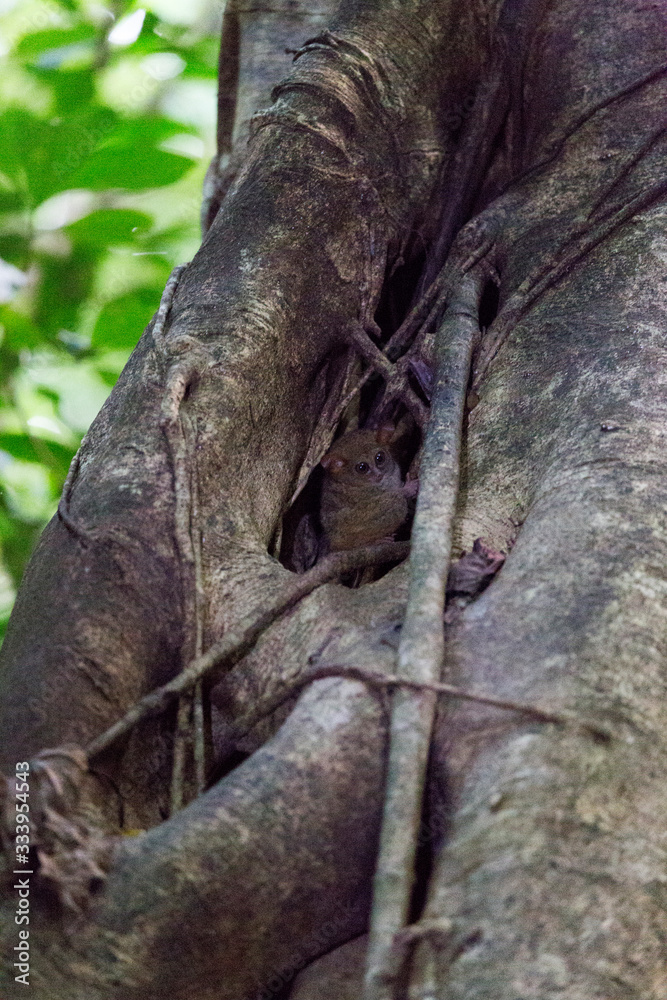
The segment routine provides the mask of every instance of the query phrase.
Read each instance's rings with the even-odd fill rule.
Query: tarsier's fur
[[[395,431],[390,424],[374,430],[360,430],[347,433],[336,442],[322,460],[325,472],[322,490],[320,517],[329,552],[334,552],[374,543],[385,538],[391,538],[406,519],[408,512],[407,488],[403,483],[399,465],[389,448]],[[360,466],[367,465],[367,471],[360,470]]]

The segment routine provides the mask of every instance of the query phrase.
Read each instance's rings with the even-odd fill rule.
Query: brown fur
[[[377,430],[362,430],[350,432],[339,439],[321,461],[325,470],[320,515],[328,550],[334,552],[374,543],[384,538],[392,537],[408,515],[408,503],[399,465],[389,449],[394,433],[393,425],[385,425]]]

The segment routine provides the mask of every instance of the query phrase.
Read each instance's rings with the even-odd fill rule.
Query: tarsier
[[[409,498],[415,496],[418,488],[418,480],[403,482],[400,467],[390,448],[397,434],[396,428],[389,423],[374,430],[359,430],[348,433],[335,442],[321,462],[325,472],[322,490],[320,516],[326,550],[330,552],[345,550],[391,538],[405,521],[409,512]]]

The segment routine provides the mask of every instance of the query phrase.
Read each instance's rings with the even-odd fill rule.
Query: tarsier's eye
[[[370,467],[367,462],[362,461],[355,465],[355,470],[361,474],[365,474],[370,471]]]
[[[375,456],[375,462],[376,466],[380,467],[384,465],[386,458],[385,453],[381,451],[378,451]]]

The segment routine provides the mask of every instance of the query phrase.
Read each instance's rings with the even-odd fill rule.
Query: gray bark
[[[665,151],[664,9],[652,4],[567,1],[505,5],[498,29],[499,5],[433,2],[350,5],[332,25],[344,53],[327,44],[302,56],[269,115],[260,119],[242,168],[200,250],[179,284],[162,346],[149,326],[116,389],[88,436],[68,503],[69,528],[54,520],[30,565],[3,648],[0,699],[3,772],[43,747],[90,740],[110,725],[142,694],[174,675],[194,653],[198,622],[208,646],[288,574],[269,553],[328,397],[341,393],[350,350],[341,332],[351,318],[370,325],[389,263],[415,251],[415,232],[432,248],[443,230],[453,238],[472,214],[500,278],[500,314],[482,343],[477,405],[468,417],[456,531],[461,550],[478,537],[511,553],[497,580],[447,627],[445,680],[502,697],[561,708],[606,722],[615,735],[606,742],[480,706],[443,704],[431,766],[432,789],[446,796],[450,826],[431,840],[435,860],[424,914],[452,920],[449,937],[428,937],[415,952],[409,998],[592,1000],[663,998],[667,984],[667,936],[664,653],[665,211],[661,161]],[[110,805],[104,775],[122,792],[127,825],[153,828],[118,845],[107,881],[78,935],[66,937],[48,904],[35,902],[33,994],[46,998],[251,997],[280,988],[296,969],[365,929],[381,809],[387,721],[385,700],[358,683],[326,680],[310,687],[282,727],[244,763],[164,823],[170,720],[143,724],[126,746],[96,762],[98,808]],[[300,674],[313,657],[393,671],[396,637],[406,603],[406,567],[360,589],[326,585],[272,627],[219,687],[218,747],[230,747],[229,722]],[[293,991],[300,1000],[353,990],[358,944],[309,968]],[[184,482],[195,482],[205,604],[194,600],[198,572],[183,547]],[[165,399],[187,416],[170,439],[159,425]],[[451,128],[471,89],[492,97]],[[9,997],[20,995],[7,965],[1,982]],[[507,319],[508,338],[494,355],[494,335]],[[242,746],[252,750],[273,730],[264,728]],[[15,930],[6,922],[1,941],[13,947]],[[2,917],[14,911],[7,891]]]

